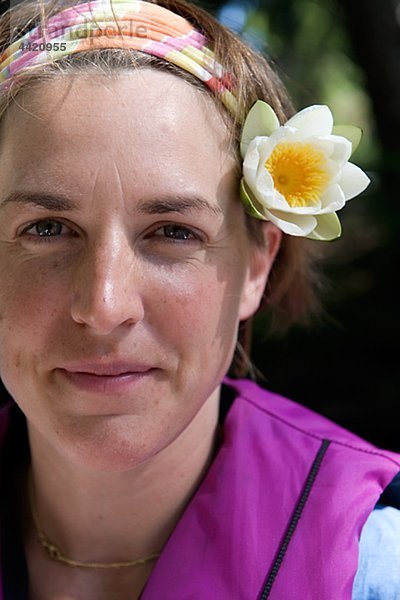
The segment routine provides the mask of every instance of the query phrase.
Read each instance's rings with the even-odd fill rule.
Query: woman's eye
[[[156,230],[155,235],[157,238],[162,236],[172,240],[178,240],[176,241],[195,239],[193,240],[199,239],[199,236],[191,230],[184,226],[176,224],[168,224],[170,225],[165,225]]]
[[[40,242],[45,241],[49,241],[49,238],[59,237],[62,236],[64,237],[68,230],[65,224],[59,221],[50,219],[46,219],[44,220],[40,220],[28,226],[22,233],[27,236],[32,238],[36,238],[34,241]]]

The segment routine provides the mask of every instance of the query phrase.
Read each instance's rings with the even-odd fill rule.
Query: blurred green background
[[[337,124],[355,123],[364,130],[364,138],[353,160],[368,173],[372,183],[362,196],[350,202],[340,215],[344,230],[341,239],[324,245],[323,274],[327,281],[323,294],[323,303],[329,315],[323,323],[307,330],[297,327],[281,339],[264,336],[265,323],[260,317],[256,323],[252,360],[265,377],[263,385],[315,409],[377,444],[400,450],[399,403],[399,355],[400,321],[398,315],[399,274],[400,182],[400,0],[263,0],[231,0],[227,2],[199,2],[222,22],[271,59],[287,87],[298,109],[314,104],[329,104]]]

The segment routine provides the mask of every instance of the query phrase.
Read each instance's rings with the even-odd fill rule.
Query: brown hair
[[[273,108],[282,124],[294,113],[293,108],[284,85],[265,57],[251,49],[203,9],[185,0],[146,0],[164,7],[184,17],[209,40],[217,59],[232,76],[236,84],[235,94],[238,99],[239,109],[236,116],[229,114],[218,97],[218,92],[213,93],[201,82],[185,71],[161,59],[132,50],[116,49],[90,50],[73,54],[55,61],[39,65],[27,72],[22,72],[13,78],[10,88],[6,93],[0,94],[0,128],[3,115],[18,93],[57,76],[96,70],[104,74],[112,75],[120,69],[148,67],[168,71],[182,78],[213,98],[226,123],[240,164],[239,144],[241,124],[250,107],[258,99],[268,102]],[[315,266],[318,249],[313,241],[284,234],[279,252],[273,265],[260,309],[267,308],[270,316],[270,331],[282,334],[294,322],[310,323],[312,316],[322,312],[316,292],[319,281]],[[38,24],[45,30],[47,18],[69,7],[82,3],[82,0],[60,0],[40,1],[24,0],[0,17],[0,54],[15,40]],[[251,365],[247,357],[251,342],[251,319],[240,325],[237,352],[235,356],[233,374],[243,376]],[[259,220],[246,215],[246,223],[251,240],[260,245],[264,244]]]

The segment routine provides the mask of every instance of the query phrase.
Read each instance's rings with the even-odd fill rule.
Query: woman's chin
[[[133,469],[148,460],[171,442],[163,434],[154,430],[150,431],[143,427],[143,418],[130,415],[108,415],[86,418],[75,418],[73,423],[67,429],[65,420],[59,434],[56,446],[59,452],[63,448],[62,452],[67,459],[76,465],[85,469],[103,472],[121,472]]]

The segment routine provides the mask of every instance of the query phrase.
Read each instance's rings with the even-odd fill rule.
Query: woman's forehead
[[[84,137],[89,134],[101,137],[116,130],[120,134],[125,132],[132,137],[142,136],[148,139],[158,137],[165,144],[171,139],[182,135],[186,131],[190,134],[185,141],[200,139],[210,147],[220,144],[229,139],[227,129],[212,99],[175,75],[148,69],[133,71],[125,71],[111,78],[97,74],[81,73],[75,76],[59,77],[23,94],[9,109],[8,116],[12,119],[13,112],[18,111],[17,119],[43,137],[62,135]],[[14,136],[19,134],[14,131]]]
[[[141,70],[134,73],[124,72],[112,79],[100,76],[79,75],[71,80],[58,78],[23,96],[21,101],[11,107],[4,123],[2,144],[15,176],[37,181],[43,178],[84,179],[83,166],[87,175],[96,173],[101,181],[117,171],[125,183],[133,174],[136,181],[143,179],[157,186],[161,182],[168,186],[173,182],[178,185],[187,185],[189,178],[195,186],[214,186],[235,168],[235,161],[228,149],[228,131],[212,100],[184,81],[170,74],[148,70]],[[4,161],[0,159],[0,172],[4,172]]]

